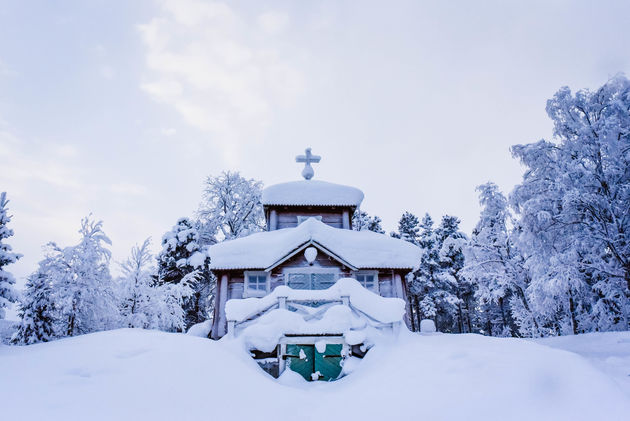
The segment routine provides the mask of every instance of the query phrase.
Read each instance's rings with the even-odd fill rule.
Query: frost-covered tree
[[[436,231],[439,244],[439,255],[440,271],[437,277],[438,282],[436,286],[440,291],[439,301],[441,309],[438,313],[444,331],[457,332],[473,332],[475,307],[474,298],[474,289],[472,285],[463,275],[462,270],[465,264],[464,248],[467,244],[467,239],[465,234],[459,230],[460,220],[455,216],[445,215]]]
[[[477,188],[482,208],[479,221],[474,230],[466,254],[467,263],[463,271],[466,278],[474,284],[481,313],[481,322],[484,333],[494,336],[536,336],[538,331],[536,319],[532,313],[527,293],[529,282],[529,274],[526,268],[524,259],[514,244],[508,227],[510,216],[507,200],[494,183],[487,183]]]
[[[50,277],[47,271],[48,262],[46,258],[39,264],[39,269],[28,278],[26,283],[25,290],[19,306],[19,311],[20,323],[17,330],[12,339],[12,343],[26,345],[41,342],[46,342],[55,338],[55,331],[56,311],[53,292],[53,285]]]
[[[527,264],[533,278],[529,292],[535,312],[540,314],[547,328],[558,334],[630,328],[630,159],[630,82],[625,76],[616,76],[595,91],[581,90],[574,94],[566,87],[559,90],[547,104],[547,112],[554,124],[554,141],[542,140],[533,144],[513,146],[512,152],[527,168],[521,184],[517,186],[511,196],[511,201],[519,216],[518,245],[527,257]]]
[[[352,230],[358,231],[367,230],[383,234],[385,233],[381,225],[382,221],[380,217],[376,216],[371,216],[366,212],[357,209],[354,213],[352,219]]]
[[[417,324],[423,319],[431,319],[435,321],[437,330],[450,332],[456,329],[459,303],[457,278],[453,274],[459,275],[460,268],[455,268],[456,250],[459,234],[457,229],[458,219],[446,216],[442,223],[449,225],[442,225],[435,229],[433,219],[426,213],[419,225],[419,234],[417,242],[422,251],[418,270],[414,272],[409,288],[417,311]],[[449,242],[445,250],[441,250],[444,240]]]
[[[171,288],[176,297],[167,301],[171,303],[182,302],[185,316],[185,328],[207,320],[211,311],[213,303],[214,278],[209,270],[209,259],[206,248],[200,244],[199,234],[192,221],[187,218],[181,218],[173,228],[162,237],[162,249],[158,256],[158,277],[160,285],[171,284],[181,284],[185,279],[186,287],[192,291],[191,295],[186,295],[186,290],[180,290],[175,287]],[[172,313],[175,310],[168,310]]]
[[[8,227],[11,217],[8,213],[8,202],[5,191],[0,194],[0,319],[4,319],[5,315],[5,309],[12,303],[16,302],[18,295],[14,288],[15,280],[12,274],[5,269],[7,265],[14,263],[22,256],[13,252],[11,246],[3,241],[12,236],[14,231]]]
[[[399,221],[397,231],[391,233],[391,237],[399,238],[412,243],[418,245],[419,226],[420,222],[417,216],[409,212],[404,212],[404,213]]]
[[[265,225],[265,220],[261,203],[262,183],[253,179],[247,179],[241,176],[239,172],[226,171],[217,176],[207,178],[203,194],[203,200],[199,208],[198,215],[201,227],[201,236],[209,241],[238,238],[263,229]]]
[[[157,327],[158,323],[158,289],[154,277],[155,269],[152,265],[153,257],[150,252],[150,238],[147,238],[141,246],[136,245],[131,249],[131,254],[121,265],[122,276],[118,279],[119,299],[119,306],[122,326],[147,329]]]
[[[89,217],[82,219],[80,231],[81,241],[75,246],[61,248],[52,243],[47,265],[47,273],[53,286],[55,301],[59,323],[58,335],[72,336],[111,328],[118,323],[118,310],[116,304],[113,281],[109,269],[109,265],[111,254],[107,247],[111,242],[102,229],[103,221],[94,221]]]

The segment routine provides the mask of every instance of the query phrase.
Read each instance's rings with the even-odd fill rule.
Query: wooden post
[[[219,337],[225,336],[226,331],[226,321],[225,304],[227,300],[228,279],[228,275],[224,274],[221,278],[219,288],[219,314],[218,333]]]
[[[341,296],[342,304],[345,306],[349,306],[350,304],[350,297],[348,296]]]
[[[227,325],[227,336],[230,338],[234,338],[235,334],[235,321],[233,320],[228,320]]]
[[[287,301],[287,297],[285,296],[280,296],[279,295],[278,300],[279,309],[286,309],[287,307],[286,303]]]
[[[342,223],[343,229],[351,229],[350,221],[350,217],[348,209],[343,211],[342,219]]]
[[[274,209],[273,208],[270,212],[269,229],[270,231],[274,231],[277,230],[278,220],[277,211]]]
[[[279,364],[279,375],[283,373],[285,369],[286,365],[286,361],[284,357],[286,353],[286,344],[281,342],[278,350],[279,356],[278,354]]]

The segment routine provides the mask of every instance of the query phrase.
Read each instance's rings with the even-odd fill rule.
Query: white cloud
[[[260,15],[257,20],[259,25],[265,32],[273,34],[282,32],[288,25],[289,21],[289,17],[286,13],[274,11],[269,11]]]
[[[255,140],[270,123],[276,108],[292,103],[303,89],[303,75],[283,44],[274,45],[267,36],[269,32],[281,30],[288,23],[288,15],[278,12],[270,12],[259,17],[258,24],[244,20],[226,4],[214,2],[209,3],[192,0],[161,2],[161,15],[138,27],[146,48],[146,65],[149,71],[141,88],[154,100],[172,107],[189,125],[211,134],[210,139],[228,156],[235,154],[243,142]]]
[[[105,79],[110,80],[114,78],[116,74],[114,68],[108,65],[105,65],[100,68],[100,72],[101,76]]]

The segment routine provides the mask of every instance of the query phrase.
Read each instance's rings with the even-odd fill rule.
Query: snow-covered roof
[[[210,269],[271,269],[297,249],[311,244],[345,263],[358,269],[363,268],[413,269],[419,264],[421,251],[418,247],[408,242],[370,231],[356,231],[331,227],[313,218],[309,218],[296,227],[257,233],[241,238],[227,241],[211,246],[208,251],[210,258]]]
[[[272,185],[264,189],[262,193],[262,205],[312,206],[353,206],[358,207],[365,196],[362,191],[354,187],[336,184],[319,180],[300,180]]]

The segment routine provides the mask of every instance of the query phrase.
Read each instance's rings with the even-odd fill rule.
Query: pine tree
[[[55,318],[55,305],[53,299],[53,290],[50,278],[46,273],[46,259],[40,265],[38,271],[31,275],[27,281],[24,295],[21,301],[19,309],[20,323],[16,332],[12,339],[13,344],[22,344],[26,345],[41,342],[46,342],[55,338],[55,332],[54,328]]]
[[[437,231],[437,235],[440,246],[439,255],[440,271],[438,288],[443,290],[440,299],[442,306],[441,325],[444,326],[444,331],[456,332],[460,333],[473,331],[474,290],[471,284],[463,275],[462,270],[465,264],[464,249],[467,243],[466,235],[459,230],[460,220],[454,216],[444,215]]]
[[[102,230],[102,221],[96,222],[87,217],[82,220],[80,229],[81,239],[78,245],[61,249],[53,243],[49,266],[47,270],[54,288],[55,301],[59,314],[60,334],[69,336],[73,336],[111,328],[119,322],[113,283],[109,270],[110,252],[105,246],[112,243]]]
[[[8,228],[8,224],[11,220],[11,216],[8,215],[8,210],[7,206],[9,202],[6,198],[6,192],[0,193],[0,319],[4,319],[5,315],[5,309],[12,303],[16,302],[18,295],[14,288],[15,280],[12,274],[5,270],[6,266],[16,262],[22,255],[12,252],[11,246],[2,241],[13,236],[13,230]]]
[[[121,264],[122,276],[119,280],[119,305],[122,325],[126,327],[147,329],[157,327],[158,323],[157,304],[157,288],[154,277],[154,269],[151,265],[153,258],[149,250],[151,238],[147,238],[141,246],[136,245],[132,248],[130,257]]]
[[[398,224],[398,228],[397,232],[390,233],[392,237],[399,238],[412,243],[418,246],[419,221],[417,217],[413,214],[409,212],[405,212],[400,219]]]
[[[169,301],[169,303],[182,301],[185,318],[184,328],[188,328],[194,324],[207,320],[213,305],[213,293],[215,281],[209,270],[209,259],[206,249],[199,244],[199,234],[193,223],[187,218],[181,218],[173,228],[162,237],[162,250],[158,256],[158,277],[160,284],[179,284],[185,282],[192,292],[191,296],[186,296],[186,289],[181,291],[173,289],[177,296],[182,296]]]
[[[358,231],[367,230],[383,234],[385,233],[381,225],[382,221],[380,217],[376,216],[370,217],[368,213],[357,209],[354,213],[352,219],[352,230]]]

